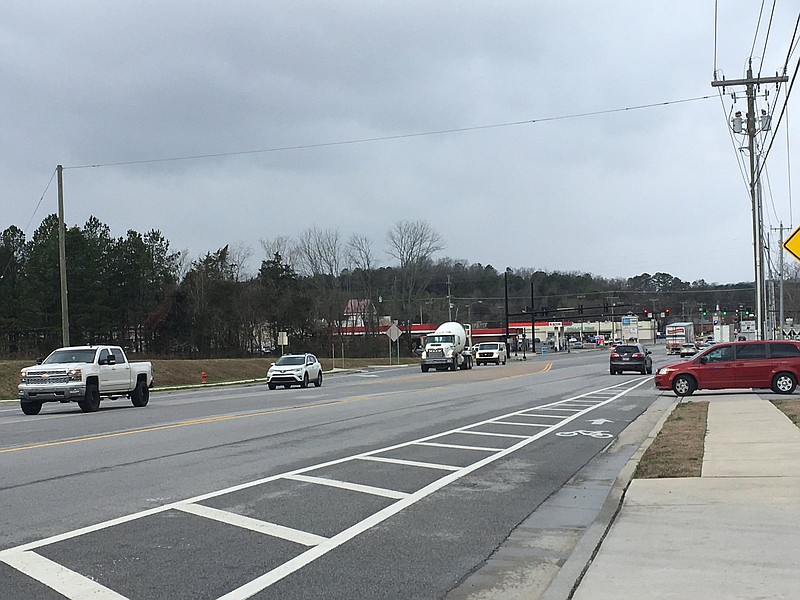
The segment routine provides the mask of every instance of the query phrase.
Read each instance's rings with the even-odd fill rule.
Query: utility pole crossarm
[[[761,77],[731,80],[712,81],[711,83],[712,87],[718,87],[739,86],[755,84],[783,83],[788,81],[788,76],[777,76],[773,77]]]

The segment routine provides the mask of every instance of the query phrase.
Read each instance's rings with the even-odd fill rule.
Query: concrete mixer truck
[[[471,332],[469,335],[463,325],[457,322],[446,322],[439,326],[431,335],[427,336],[425,347],[421,357],[421,372],[426,372],[431,368],[442,370],[472,369],[473,358],[469,349],[471,345]]]

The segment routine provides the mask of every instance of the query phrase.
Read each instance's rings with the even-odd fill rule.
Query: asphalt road
[[[327,377],[321,388],[267,390],[264,384],[152,394],[147,408],[133,408],[127,400],[104,401],[98,413],[82,414],[76,405],[46,404],[39,416],[24,416],[15,405],[0,405],[0,598],[260,598],[392,598],[403,599],[466,598],[495,587],[503,569],[487,569],[527,523],[538,522],[539,529],[574,528],[603,503],[602,488],[575,483],[599,472],[597,481],[609,481],[641,440],[619,442],[621,433],[659,397],[648,375],[609,375],[606,351],[543,356],[465,371],[422,373],[415,367],[378,368]],[[515,560],[528,565],[528,557],[516,553]]]

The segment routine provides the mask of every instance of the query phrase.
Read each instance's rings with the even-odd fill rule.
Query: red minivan
[[[700,389],[768,388],[778,394],[791,394],[795,390],[800,373],[800,342],[785,340],[769,341],[747,341],[715,344],[691,360],[675,363],[658,369],[655,379],[655,387],[661,390],[672,390],[677,396],[687,396]]]

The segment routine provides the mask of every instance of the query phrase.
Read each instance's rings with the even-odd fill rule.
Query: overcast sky
[[[159,228],[175,250],[187,250],[192,259],[224,246],[252,249],[252,271],[264,256],[259,240],[298,234],[311,226],[371,237],[380,264],[394,263],[385,253],[385,232],[398,221],[425,219],[442,235],[445,247],[437,256],[494,266],[588,273],[611,278],[665,271],[683,279],[725,283],[753,280],[752,222],[748,192],[737,157],[744,138],[729,135],[730,110],[745,110],[744,88],[736,88],[736,103],[710,86],[715,66],[714,0],[543,1],[241,1],[47,2],[4,0],[0,6],[0,181],[2,229],[15,224],[30,237],[45,216],[58,210],[55,179],[44,193],[57,164],[63,164],[66,222],[81,227],[92,214],[110,226],[113,237]],[[719,0],[715,67],[728,79],[743,78],[752,51],[755,72],[767,77],[784,68],[798,14],[797,0],[778,0],[764,52],[771,2],[767,1],[756,39],[760,1]],[[764,200],[765,228],[794,226],[789,194],[791,172],[798,195],[800,106],[795,89],[768,159]],[[758,108],[781,111],[786,89],[764,86]],[[800,48],[788,59],[791,78],[800,56]],[[153,162],[200,155],[224,156]]]

